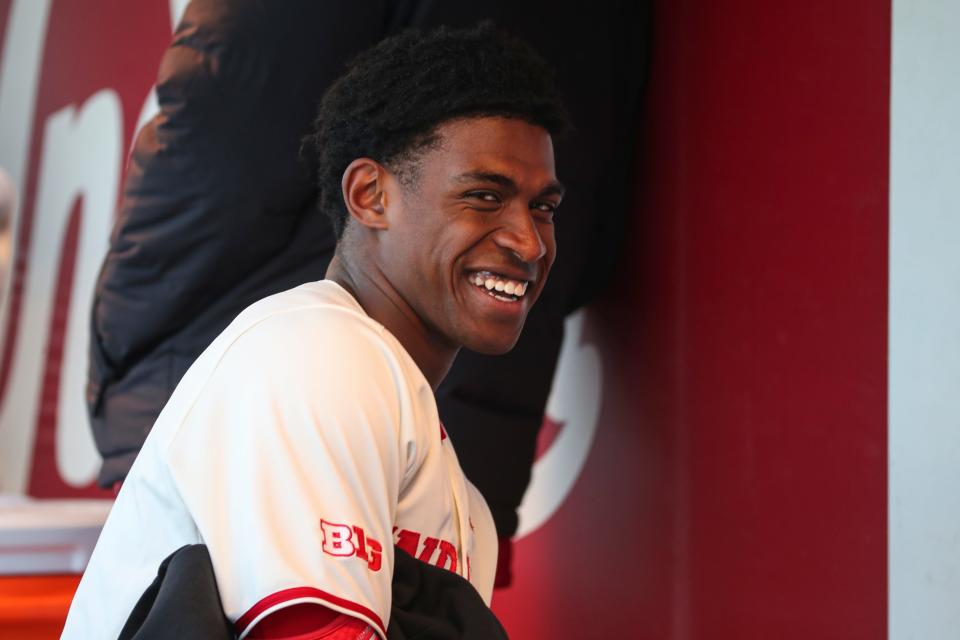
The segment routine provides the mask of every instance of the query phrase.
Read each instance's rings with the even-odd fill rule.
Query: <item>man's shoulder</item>
[[[313,283],[264,299],[245,310],[198,359],[182,379],[157,423],[168,436],[168,441],[183,440],[184,423],[198,421],[207,427],[189,430],[195,437],[228,412],[238,416],[230,421],[234,433],[245,425],[254,431],[281,414],[286,416],[284,424],[294,428],[305,425],[313,428],[320,417],[329,420],[337,416],[355,415],[359,408],[380,408],[398,430],[433,406],[432,391],[407,354],[384,328],[367,316],[359,305],[322,282]]]
[[[281,324],[299,313],[310,315],[314,321],[320,321],[355,325],[372,329],[377,333],[382,333],[382,326],[367,315],[357,301],[341,286],[328,279],[306,283],[291,289],[263,298],[245,309],[228,328],[236,332],[243,332],[256,325],[266,323]]]
[[[222,351],[251,349],[256,350],[258,346],[267,347],[269,351],[289,355],[291,350],[305,355],[315,348],[328,352],[357,351],[381,351],[390,341],[381,325],[368,316],[352,296],[332,281],[323,280],[304,284],[260,300],[243,311],[218,339]]]
[[[352,385],[369,389],[371,384],[357,385],[358,380],[383,380],[383,388],[414,390],[427,383],[402,345],[379,323],[370,317],[350,294],[336,283],[325,280],[306,284],[265,298],[244,310],[219,337],[203,356],[209,375],[228,368],[230,376],[269,376],[273,378],[306,378],[336,388]]]
[[[393,349],[389,333],[364,313],[362,308],[336,285],[322,281],[305,285],[266,298],[247,308],[207,349],[184,376],[156,425],[165,425],[169,443],[193,441],[223,422],[229,422],[230,437],[239,441],[241,433],[259,434],[268,423],[273,434],[279,429],[308,434],[325,423],[335,424],[339,416],[354,415],[361,407],[380,407],[396,429],[401,427],[401,408],[409,404],[411,396],[419,398],[419,380],[410,374],[403,352]],[[202,425],[183,429],[186,423]]]

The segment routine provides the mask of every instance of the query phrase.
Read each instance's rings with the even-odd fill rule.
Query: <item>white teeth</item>
[[[523,296],[527,289],[529,283],[507,279],[505,280],[494,277],[488,272],[477,272],[470,278],[473,284],[479,287],[484,288],[493,296],[506,301],[514,301],[518,298]],[[515,298],[507,296],[517,296]],[[506,295],[498,295],[500,293]]]

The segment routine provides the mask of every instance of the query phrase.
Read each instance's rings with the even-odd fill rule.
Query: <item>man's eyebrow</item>
[[[539,193],[540,197],[551,195],[556,195],[562,198],[564,196],[566,189],[564,185],[558,181],[553,181]]]
[[[516,184],[512,179],[505,175],[493,172],[477,171],[473,171],[454,176],[453,180],[458,183],[481,182],[489,182],[497,184],[505,188],[515,191],[520,190]]]
[[[460,183],[479,182],[490,182],[501,186],[515,192],[520,190],[515,181],[507,176],[496,172],[474,171],[464,173],[453,177],[454,181]],[[554,181],[549,184],[540,192],[538,197],[553,195],[563,196],[565,192],[565,188],[563,184],[558,181]]]

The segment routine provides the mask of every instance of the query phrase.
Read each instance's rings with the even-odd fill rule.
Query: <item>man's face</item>
[[[412,185],[400,188],[400,202],[394,202],[389,230],[381,239],[382,270],[398,293],[425,325],[432,338],[487,354],[502,354],[514,346],[531,306],[542,291],[556,252],[552,213],[562,198],[562,188],[555,177],[553,145],[549,134],[541,128],[516,119],[481,117],[446,122],[437,129],[441,144],[423,153],[419,174]]]

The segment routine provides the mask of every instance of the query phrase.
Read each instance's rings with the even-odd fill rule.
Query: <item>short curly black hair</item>
[[[305,151],[315,153],[319,191],[318,206],[331,220],[338,238],[342,235],[348,213],[341,195],[341,180],[346,167],[357,157],[371,157],[398,174],[407,186],[416,179],[420,152],[435,143],[437,126],[457,118],[475,116],[502,116],[518,118],[544,128],[557,140],[570,128],[569,119],[555,86],[553,70],[528,44],[498,29],[492,22],[486,21],[466,30],[442,27],[427,33],[411,29],[389,38],[358,55],[350,64],[346,73],[332,85],[322,99],[312,134],[305,139]]]

